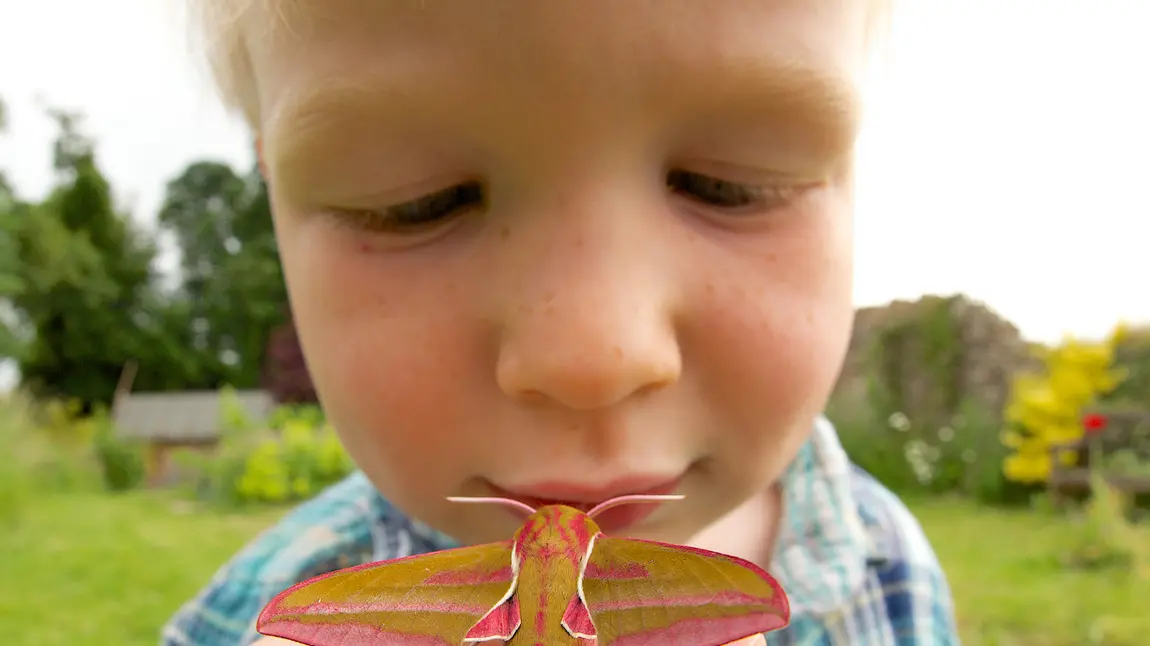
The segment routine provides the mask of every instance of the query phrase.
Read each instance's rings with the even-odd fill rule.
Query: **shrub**
[[[80,403],[74,401],[50,400],[37,401],[24,397],[23,404],[26,420],[22,442],[27,462],[23,465],[28,471],[35,491],[58,493],[96,490],[100,488],[100,468],[93,450],[93,442],[97,428],[95,420],[82,416]]]
[[[1091,475],[1091,499],[1087,502],[1085,518],[1066,536],[1069,547],[1067,561],[1070,566],[1085,569],[1113,568],[1146,576],[1150,567],[1150,554],[1144,545],[1145,540],[1136,534],[1136,530],[1127,518],[1129,502],[1122,494],[1110,487],[1096,468]]]
[[[848,410],[841,407],[828,407],[828,415],[834,422],[841,441],[850,459],[893,491],[911,495],[958,494],[967,495],[989,504],[1026,504],[1031,489],[1009,482],[1003,475],[1000,465],[1006,451],[998,440],[998,430],[992,415],[970,400],[962,401],[957,413],[937,428],[912,419],[900,411],[882,410],[881,403],[872,399],[871,405]]]
[[[262,386],[271,393],[277,402],[292,404],[316,404],[319,400],[309,374],[293,321],[289,317],[285,323],[271,331],[266,348],[262,379]]]
[[[317,426],[304,421],[292,420],[283,425],[278,436],[263,439],[245,461],[245,468],[235,489],[240,501],[280,503],[305,499],[346,476],[351,470],[351,463],[330,426]]]
[[[252,420],[225,395],[222,441],[214,455],[183,454],[180,460],[199,473],[195,492],[200,497],[223,505],[240,505],[256,503],[287,503],[306,499],[349,474],[354,467],[332,428],[326,423],[321,409],[313,405],[278,406],[266,420]]]
[[[59,401],[38,402],[21,392],[0,396],[0,487],[0,523],[11,525],[18,523],[27,507],[37,494],[98,490],[100,486],[100,469],[92,446],[97,426],[93,419],[78,417],[79,406]]]
[[[124,440],[116,436],[112,424],[101,410],[91,420],[96,426],[94,441],[94,449],[100,465],[104,486],[108,491],[117,492],[126,491],[138,487],[143,481],[145,474],[144,462],[138,445]]]
[[[1022,374],[1015,379],[1006,413],[1007,428],[1001,441],[1013,451],[1003,462],[1003,468],[1010,479],[1017,482],[1039,484],[1046,481],[1052,468],[1051,446],[1078,440],[1084,432],[1080,421],[1084,408],[1093,404],[1101,397],[1112,392],[1121,384],[1125,371],[1114,367],[1115,349],[1122,340],[1125,328],[1119,325],[1106,341],[1099,343],[1087,343],[1068,338],[1060,346],[1039,352],[1045,371],[1039,374]]]
[[[29,478],[24,466],[25,451],[22,445],[27,431],[25,427],[29,422],[19,404],[13,396],[0,400],[0,449],[6,457],[0,467],[0,525],[10,527],[18,523],[25,509],[30,492]]]
[[[906,493],[918,488],[918,482],[906,454],[909,438],[906,433],[910,429],[904,416],[892,415],[884,419],[871,406],[860,406],[849,408],[828,406],[827,415],[834,424],[840,440],[850,460],[895,492]]]

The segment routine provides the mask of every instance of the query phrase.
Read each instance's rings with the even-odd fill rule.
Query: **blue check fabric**
[[[829,421],[819,419],[810,438],[783,476],[784,512],[771,571],[788,593],[793,611],[790,626],[767,635],[769,646],[949,646],[958,644],[949,584],[919,524],[896,496],[849,461]],[[455,547],[453,540],[402,513],[385,501],[362,473],[356,473],[303,504],[258,537],[223,567],[197,596],[185,604],[162,630],[161,646],[247,646],[259,637],[253,625],[262,607],[283,589],[316,575],[359,564]]]

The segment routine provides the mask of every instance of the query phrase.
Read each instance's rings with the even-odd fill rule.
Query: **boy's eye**
[[[366,230],[383,233],[404,233],[417,232],[434,226],[469,209],[481,207],[485,200],[483,185],[478,182],[469,182],[448,188],[411,201],[386,207],[378,210],[344,212],[343,215],[350,218],[356,225]]]
[[[766,188],[735,183],[691,172],[679,170],[673,170],[667,173],[666,182],[668,189],[675,193],[705,205],[725,209],[742,209],[759,206],[768,209],[786,201],[789,196],[785,189],[777,188]]]
[[[486,198],[483,185],[479,182],[466,182],[410,201],[376,210],[344,210],[339,214],[360,229],[381,233],[415,233],[432,228],[470,209],[482,207]],[[666,175],[666,185],[672,192],[711,207],[734,210],[758,207],[769,209],[787,202],[792,195],[786,188],[766,188],[736,183],[682,170],[673,170]]]

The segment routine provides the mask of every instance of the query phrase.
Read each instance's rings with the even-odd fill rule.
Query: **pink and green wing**
[[[600,535],[594,541],[581,580],[582,599],[575,599],[565,613],[564,624],[574,633],[596,637],[598,646],[719,646],[748,637],[782,628],[788,624],[790,612],[787,597],[777,581],[756,565],[738,558],[695,548],[634,539],[612,538]]]
[[[466,641],[509,638],[519,626],[518,606],[514,594],[513,548],[510,541],[453,549],[354,567],[315,577],[281,593],[266,606],[257,621],[257,630],[264,635],[284,638],[309,646],[383,645],[458,646]]]

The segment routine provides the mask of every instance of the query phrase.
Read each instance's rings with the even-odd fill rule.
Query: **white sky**
[[[1150,321],[1150,146],[1150,3],[1145,0],[901,0],[884,72],[860,146],[856,301],[865,305],[930,293],[962,292],[988,303],[1035,340],[1054,341],[1064,333],[1101,337],[1119,320]],[[100,161],[124,203],[142,220],[152,220],[165,183],[193,159],[218,158],[246,169],[251,162],[245,130],[218,107],[203,74],[191,60],[175,0],[0,0],[0,95],[9,106],[10,134],[0,141],[0,164],[26,198],[41,196],[49,184],[51,125],[41,114],[36,97],[85,112],[88,131],[98,139]]]

